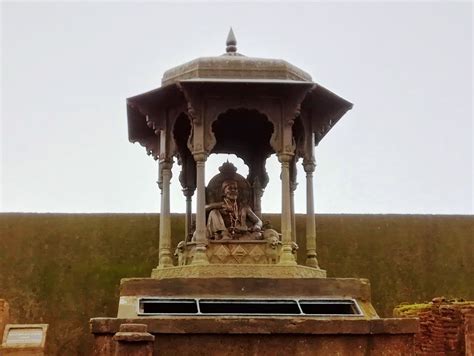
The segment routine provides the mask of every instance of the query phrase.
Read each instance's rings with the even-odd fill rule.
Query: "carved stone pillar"
[[[313,179],[313,173],[315,169],[315,164],[314,159],[310,160],[303,160],[303,166],[306,173],[306,201],[307,205],[306,220],[306,260],[305,265],[312,267],[319,268],[317,259],[316,246],[316,228],[315,219],[314,202]]]
[[[171,254],[171,226],[170,203],[170,181],[172,176],[171,169],[174,162],[170,159],[160,161],[161,181],[160,187],[161,189],[161,203],[160,222],[159,235],[160,233],[159,242],[159,268],[168,267],[173,265]]]
[[[296,182],[290,181],[290,201],[291,221],[291,231],[292,241],[296,243],[296,222],[294,204],[294,193],[296,189],[298,184]]]
[[[268,175],[266,171],[265,163],[267,158],[265,155],[256,155],[256,153],[253,155],[249,154],[244,158],[244,162],[249,166],[249,173],[247,179],[252,187],[252,195],[253,209],[256,215],[261,218],[261,199],[263,195],[265,189],[269,181]]]
[[[279,264],[288,265],[297,265],[293,251],[291,221],[291,210],[290,187],[290,170],[289,165],[293,155],[286,153],[278,154],[278,158],[281,164],[282,195],[282,212],[281,219],[282,241],[282,251]]]
[[[195,236],[196,248],[192,263],[194,265],[199,265],[208,264],[209,262],[206,254],[207,238],[205,202],[205,162],[208,156],[204,153],[200,153],[198,154],[194,154],[194,158],[196,162],[196,184],[197,188],[196,213],[196,227]]]
[[[252,187],[254,203],[254,210],[255,214],[261,218],[262,217],[261,206],[261,200],[264,191],[260,183],[260,180],[257,175],[254,180]]]
[[[297,180],[297,171],[296,164],[297,160],[294,156],[290,163],[290,197],[291,219],[291,225],[292,237],[292,241],[296,243],[296,221],[294,203],[294,193],[297,188],[298,185]]]
[[[192,232],[192,197],[196,189],[196,164],[192,155],[187,149],[183,148],[180,153],[178,162],[183,166],[179,175],[179,180],[181,184],[183,193],[186,199],[185,231],[185,241],[189,240],[189,237]]]
[[[192,188],[188,187],[183,189],[183,193],[186,198],[186,206],[185,227],[185,241],[187,241],[192,231],[191,232],[192,224],[192,197],[194,194],[195,188]]]

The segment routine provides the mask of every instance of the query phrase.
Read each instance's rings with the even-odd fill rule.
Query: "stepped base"
[[[134,278],[121,280],[119,309],[117,318],[96,318],[91,320],[91,330],[95,337],[94,355],[113,355],[118,344],[113,338],[123,324],[142,324],[153,337],[153,355],[169,354],[190,355],[354,355],[414,355],[414,335],[417,331],[417,319],[380,319],[370,302],[370,285],[367,279],[301,277],[277,278],[274,274],[269,278],[248,277],[228,278],[205,277],[206,266],[198,266],[201,273],[197,278]],[[274,302],[298,306],[300,313],[295,309],[287,314],[268,314],[269,305]],[[304,304],[321,302],[327,303],[311,315],[311,310],[304,310]],[[183,311],[181,302],[195,304],[196,310]],[[215,302],[220,303],[220,311],[205,311],[203,305],[215,307]],[[352,303],[352,312],[346,313],[347,303]],[[235,307],[235,302],[246,308],[244,312]],[[334,309],[334,304],[339,308],[342,304],[343,309]],[[248,302],[254,303],[248,308]],[[194,266],[183,266],[176,269]]]

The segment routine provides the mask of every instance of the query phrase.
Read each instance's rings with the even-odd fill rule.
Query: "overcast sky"
[[[57,212],[159,212],[159,192],[156,185],[157,165],[140,145],[128,143],[125,98],[159,87],[164,70],[201,56],[221,55],[225,50],[225,41],[230,25],[234,28],[240,53],[250,56],[285,59],[311,74],[314,81],[352,102],[354,106],[320,143],[316,151],[318,164],[315,179],[317,213],[394,213],[473,214],[473,208],[472,19],[473,11],[471,2],[327,3],[136,3],[132,2],[16,3],[2,2],[1,106],[1,211]],[[280,212],[279,166],[274,156],[267,162],[271,180],[263,199],[263,212]],[[184,211],[184,201],[177,178],[179,170],[175,164],[172,186],[172,211]],[[300,171],[295,207],[298,212],[305,211],[304,172]],[[207,162],[206,181],[213,176],[228,155],[212,156]],[[241,166],[239,172],[246,175],[246,167]]]

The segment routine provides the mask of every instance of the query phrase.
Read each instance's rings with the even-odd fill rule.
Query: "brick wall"
[[[473,355],[474,347],[474,301],[448,301],[443,298],[434,298],[431,303],[424,304],[404,305],[398,306],[394,311],[394,315],[398,317],[418,317],[420,327],[419,331],[415,337],[415,342],[416,354],[421,356],[452,355]]]
[[[473,308],[469,308],[464,310],[465,330],[465,349],[466,355],[474,355],[474,312]]]

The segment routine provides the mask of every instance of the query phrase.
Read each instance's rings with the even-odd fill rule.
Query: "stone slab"
[[[367,279],[347,278],[321,278],[303,279],[281,278],[277,279],[271,278],[179,278],[158,280],[151,278],[127,278],[121,280],[120,291],[120,296],[177,296],[200,297],[224,296],[247,297],[289,297],[293,296],[304,297],[335,297],[348,297],[364,301],[370,302],[370,283]]]
[[[0,348],[0,355],[7,356],[40,356],[44,355],[48,324],[10,324],[6,325],[2,344]]]
[[[120,325],[132,323],[146,324],[148,332],[152,334],[207,334],[301,334],[315,335],[342,334],[410,334],[418,332],[418,322],[416,318],[410,319],[406,318],[374,319],[369,320],[363,319],[337,318],[271,317],[188,317],[164,316],[160,317],[132,318],[127,319],[117,318],[93,318],[90,322],[91,331],[95,334],[114,334],[120,330]]]
[[[15,347],[20,348],[35,347],[44,348],[48,328],[48,324],[7,324],[4,332],[2,346],[5,347]]]
[[[356,301],[364,318],[379,318],[370,301],[370,283],[367,279],[344,278],[303,278],[299,279],[285,278],[184,278],[165,279],[142,278],[121,279],[119,308],[117,317],[122,318],[133,318],[138,317],[138,307],[139,299],[150,297],[195,298],[200,299],[204,298],[269,299],[281,298],[296,299],[309,298],[326,299],[351,299]]]

